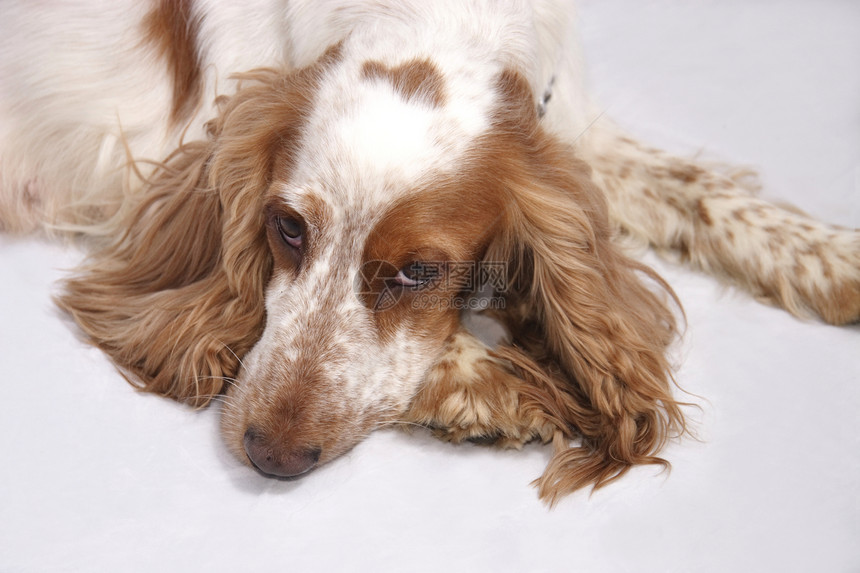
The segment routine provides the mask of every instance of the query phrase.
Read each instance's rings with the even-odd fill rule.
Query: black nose
[[[310,471],[317,463],[321,454],[321,448],[291,448],[285,445],[274,443],[252,429],[245,431],[243,443],[248,458],[257,469],[264,474],[275,477],[295,477]]]

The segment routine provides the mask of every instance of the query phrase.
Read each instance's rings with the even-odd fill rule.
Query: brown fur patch
[[[695,183],[701,176],[705,174],[704,170],[694,165],[684,164],[680,164],[669,169],[669,175],[674,178],[684,183]]]
[[[707,207],[702,199],[696,200],[696,212],[699,218],[705,225],[709,226],[713,226],[713,221],[707,208]]]
[[[820,297],[819,313],[832,324],[847,324],[857,321],[860,314],[860,281],[848,281],[834,284],[829,292]]]
[[[393,334],[408,320],[415,323],[415,332],[426,332],[427,336],[438,336],[441,331],[443,340],[452,332],[459,312],[451,303],[454,298],[463,294],[452,279],[451,273],[468,265],[477,265],[491,240],[495,237],[502,219],[503,207],[498,190],[485,184],[480,172],[468,169],[447,180],[435,182],[426,188],[416,190],[392,206],[370,233],[363,252],[363,264],[368,265],[375,261],[384,261],[389,275],[414,262],[442,263],[443,276],[420,290],[405,288],[397,305],[375,313],[382,338]],[[379,282],[365,287],[365,304],[372,309],[384,285]],[[426,307],[418,300],[431,297],[447,310],[443,312]]]
[[[362,78],[372,80],[385,80],[391,83],[394,89],[408,102],[415,100],[425,103],[434,107],[441,107],[445,102],[444,79],[432,62],[426,59],[420,60],[416,59],[399,65],[395,67],[389,67],[378,61],[366,61],[362,68]]]
[[[159,0],[143,21],[143,31],[145,40],[152,45],[167,64],[172,84],[173,94],[170,121],[174,126],[189,119],[199,102],[202,89],[202,73],[198,37],[202,17],[193,14],[193,0]]]

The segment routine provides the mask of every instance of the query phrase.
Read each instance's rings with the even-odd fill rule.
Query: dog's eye
[[[415,261],[401,268],[394,279],[395,283],[401,286],[411,288],[419,288],[424,286],[441,277],[441,265],[438,263]]]
[[[295,219],[289,217],[279,216],[276,219],[277,227],[280,234],[285,243],[292,247],[297,249],[301,248],[303,240],[303,229],[301,223]]]

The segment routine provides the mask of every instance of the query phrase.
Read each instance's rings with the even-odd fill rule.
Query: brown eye
[[[296,249],[300,249],[303,241],[303,228],[300,222],[290,217],[278,216],[276,219],[277,228],[281,237],[286,244]]]

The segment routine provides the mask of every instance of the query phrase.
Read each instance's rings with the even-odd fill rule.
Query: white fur
[[[205,0],[195,4],[194,13],[202,16],[200,45],[205,84],[198,111],[188,124],[172,128],[167,121],[171,95],[170,76],[154,50],[143,41],[141,22],[150,8],[147,3],[127,1],[74,2],[51,5],[22,2],[5,4],[0,29],[0,191],[0,212],[19,210],[22,193],[37,194],[45,212],[34,214],[28,228],[60,219],[58,210],[73,202],[95,197],[99,203],[120,204],[123,189],[135,190],[141,183],[125,166],[129,159],[157,161],[165,157],[181,141],[202,137],[203,123],[214,115],[214,96],[234,92],[233,74],[261,67],[302,67],[314,61],[330,45],[350,35],[353,54],[388,62],[408,59],[413,55],[431,56],[451,82],[452,105],[446,109],[448,125],[458,124],[466,135],[474,135],[484,127],[489,82],[501,65],[514,65],[528,72],[536,93],[541,93],[552,73],[559,46],[537,45],[536,30],[544,37],[565,35],[558,23],[567,23],[565,1],[537,2],[534,11],[528,2],[506,0],[501,2],[346,2],[339,0],[280,2],[257,0],[241,4]],[[352,89],[357,69],[351,69],[338,81]],[[406,34],[415,54],[404,54],[398,46]],[[409,22],[425,21],[424,34],[416,37]],[[462,142],[461,134],[450,133],[455,142]],[[147,164],[139,163],[137,167],[147,174]]]

